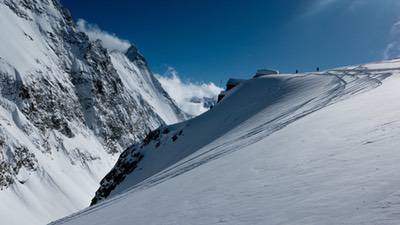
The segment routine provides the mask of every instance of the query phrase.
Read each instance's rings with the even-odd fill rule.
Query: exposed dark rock
[[[134,148],[130,147],[122,155],[117,162],[115,167],[104,177],[100,184],[100,188],[96,191],[95,196],[91,201],[91,205],[94,205],[100,201],[108,197],[109,195],[125,178],[128,175],[137,168],[138,163],[143,159],[143,154],[142,154]]]

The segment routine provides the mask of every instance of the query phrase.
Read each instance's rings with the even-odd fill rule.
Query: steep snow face
[[[146,64],[141,64],[144,58],[128,58],[123,54],[111,53],[104,48],[99,41],[91,42],[85,34],[77,31],[68,11],[61,6],[57,0],[0,0],[0,189],[0,212],[1,224],[42,224],[88,206],[100,180],[113,165],[120,152],[130,145],[143,139],[148,132],[166,123],[175,123],[184,119],[184,115],[175,105],[153,77]],[[136,82],[142,86],[133,86],[131,78]]]
[[[224,99],[211,110],[192,120],[160,129],[148,135],[142,144],[132,146],[122,154],[113,170],[105,177],[93,203],[99,202],[109,195],[108,199],[79,213],[53,223],[52,225],[131,224],[133,220],[137,224],[252,224],[399,224],[399,182],[396,178],[399,168],[400,154],[398,150],[400,130],[399,122],[400,106],[400,60],[343,68],[315,74],[265,76],[247,81],[230,91]]]
[[[158,115],[168,124],[176,123],[186,119],[187,115],[180,110],[175,104],[174,102],[164,90],[149,70],[146,62],[144,58],[133,45],[127,52],[126,55],[117,51],[111,52],[111,60],[124,85],[130,93],[140,97],[149,104]]]

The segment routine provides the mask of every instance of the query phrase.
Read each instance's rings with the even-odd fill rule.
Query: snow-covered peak
[[[154,77],[145,63],[131,62],[123,53],[111,51],[104,46],[104,40],[89,38],[85,33],[78,31],[69,12],[56,0],[0,0],[0,212],[1,224],[13,225],[28,224],[36,225],[43,224],[83,208],[88,205],[101,179],[111,168],[122,151],[127,147],[142,140],[150,131],[166,124],[176,123],[185,119],[185,115],[175,104]]]
[[[184,120],[188,117],[176,106],[174,102],[161,86],[157,79],[153,75],[149,69],[143,56],[137,51],[136,47],[131,46],[126,54],[114,51],[110,54],[112,62],[124,85],[131,94],[136,94],[150,105],[157,114],[168,124],[173,124]]]

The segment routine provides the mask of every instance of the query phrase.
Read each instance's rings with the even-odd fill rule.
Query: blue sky
[[[218,84],[230,77],[249,77],[259,68],[273,68],[284,72],[303,71],[312,71],[318,66],[324,69],[344,65],[363,63],[380,60],[384,57],[384,52],[388,45],[397,41],[393,27],[400,18],[400,1],[394,0],[246,0],[193,0],[189,1],[179,0],[148,0],[144,1],[128,0],[116,0],[112,1],[94,0],[77,1],[73,0],[61,0],[71,11],[75,20],[81,18],[92,24],[96,24],[102,29],[114,34],[135,44],[145,56],[149,62],[153,71],[162,74],[170,66],[175,68],[183,78],[195,81],[212,81]]]

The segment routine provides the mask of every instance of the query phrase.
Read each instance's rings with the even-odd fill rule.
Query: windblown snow
[[[92,207],[53,223],[52,225],[101,225],[158,224],[168,225],[185,224],[246,224],[250,225],[281,224],[386,224],[400,224],[400,196],[398,175],[400,156],[398,149],[400,130],[400,59],[378,63],[336,69],[319,73],[266,76],[249,80],[230,91],[224,99],[211,110],[195,118],[179,124],[163,127],[149,135],[142,144],[132,146],[122,154],[114,168],[103,180]]]
[[[127,40],[121,39],[116,36],[116,35],[100,29],[97,25],[88,23],[88,22],[82,19],[79,19],[76,24],[77,24],[77,29],[82,32],[83,32],[88,36],[89,40],[93,41],[100,40],[103,47],[107,48],[108,50],[113,51],[115,50],[121,52],[126,52],[129,48],[131,45],[129,41]]]

